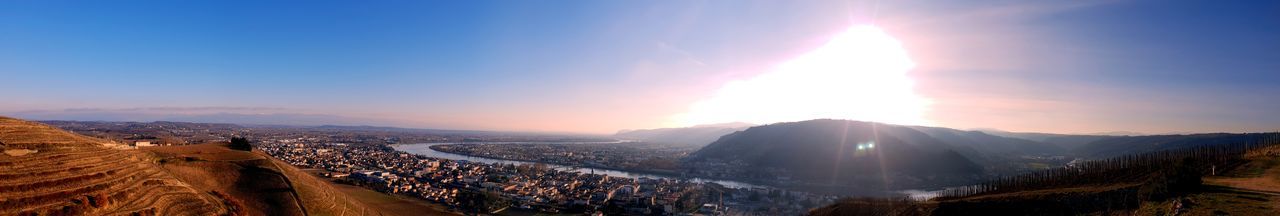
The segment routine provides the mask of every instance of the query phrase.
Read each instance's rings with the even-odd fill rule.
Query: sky
[[[429,128],[604,133],[625,129],[668,127],[736,121],[758,124],[812,118],[841,118],[970,129],[1075,133],[1127,131],[1145,133],[1196,132],[1255,132],[1280,130],[1280,13],[1280,1],[677,1],[648,1],[0,1],[0,114],[31,119],[138,121],[169,120],[263,124],[355,124]],[[897,62],[884,68],[875,64]]]

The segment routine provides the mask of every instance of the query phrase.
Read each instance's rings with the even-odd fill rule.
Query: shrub
[[[252,146],[249,141],[245,138],[241,137],[235,137],[230,140],[230,145],[229,147],[233,149],[245,151],[250,151],[252,150]]]

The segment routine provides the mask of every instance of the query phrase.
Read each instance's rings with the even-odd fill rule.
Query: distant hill
[[[1003,158],[1033,155],[1034,156],[1050,156],[1063,155],[1067,153],[1067,149],[1057,145],[1023,139],[992,135],[981,131],[966,131],[948,128],[934,127],[913,126],[910,128],[915,129],[947,144],[975,160],[982,161],[998,161]]]
[[[1012,132],[994,129],[977,129],[973,131],[977,131],[993,135],[1005,137],[1022,139],[1034,141],[1039,142],[1043,142],[1050,138],[1064,136],[1071,136],[1064,134],[1042,133],[1030,132]]]
[[[0,215],[280,215],[342,215],[382,215],[377,209],[372,209],[315,178],[285,164],[255,152],[234,151],[218,144],[146,148],[138,150],[109,141],[75,134],[43,124],[4,117],[0,117],[0,149],[6,153],[0,155],[0,206]]]
[[[1260,141],[1269,135],[1274,135],[1278,133],[1246,133],[1242,134],[1222,133],[1161,135],[1136,135],[1139,133],[1125,132],[1116,132],[1085,135],[1077,135],[1042,133],[1009,132],[994,130],[984,130],[982,132],[1004,137],[1017,138],[1054,145],[1066,150],[1066,155],[1088,159],[1106,158],[1114,156],[1175,149],[1196,147],[1206,145],[1235,144]]]
[[[1249,133],[1241,134],[1219,133],[1211,133],[1209,134],[1168,135],[1132,136],[1108,137],[1090,142],[1074,149],[1070,152],[1075,156],[1091,159],[1103,158],[1131,154],[1156,151],[1189,148],[1204,146],[1249,143],[1257,143],[1280,134],[1280,133]]]
[[[389,124],[393,125],[397,122],[378,119],[349,117],[336,115],[293,113],[289,113],[284,110],[264,110],[210,107],[189,109],[179,108],[147,108],[125,109],[79,109],[57,110],[37,110],[7,113],[4,115],[36,120],[53,120],[57,119],[66,120],[98,121],[135,122],[168,121],[185,122],[224,123],[247,125],[307,125],[312,126],[330,124],[362,125],[367,124]]]
[[[1045,133],[1016,132],[1012,132],[997,130],[986,129],[984,130],[978,130],[984,133],[998,136],[1022,139],[1051,144],[1055,145],[1069,151],[1078,147],[1082,146],[1091,142],[1114,137],[1113,135],[1101,135],[1097,134],[1085,135],[1061,134]]]
[[[705,163],[710,162],[743,163],[752,168],[756,175],[773,175],[775,171],[783,171],[795,179],[810,182],[824,182],[834,185],[885,185],[889,187],[908,187],[945,182],[953,183],[973,180],[983,173],[982,167],[957,152],[955,147],[910,127],[855,121],[822,119],[798,122],[780,123],[753,127],[724,136],[686,158],[686,163]]]
[[[890,184],[909,185],[928,182],[939,184],[943,182],[957,183],[974,176],[1009,175],[1064,165],[1073,158],[1094,159],[1158,151],[1182,149],[1210,145],[1257,142],[1277,133],[1162,135],[1124,136],[1102,135],[1076,135],[1041,133],[1022,133],[998,131],[969,131],[937,127],[903,126],[854,121],[824,119],[757,126],[725,135],[684,159],[692,168],[711,163],[740,164],[757,169],[746,174],[766,179],[788,174],[796,180],[838,184],[881,183],[869,176],[888,175]],[[628,131],[619,134],[652,134],[675,133],[673,128],[664,130]],[[856,149],[859,144],[876,143],[874,151]],[[694,134],[695,129],[684,129],[684,134]]]
[[[628,130],[620,131],[613,136],[617,138],[638,140],[650,142],[676,144],[694,147],[702,147],[720,138],[721,136],[742,130],[753,125],[745,123],[724,123],[726,124],[703,125],[681,128],[664,128],[656,129]]]

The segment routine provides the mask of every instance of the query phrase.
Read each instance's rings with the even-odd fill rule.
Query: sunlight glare
[[[931,124],[923,116],[929,101],[913,92],[913,81],[905,74],[915,65],[899,42],[875,26],[855,26],[834,37],[824,45],[779,65],[773,71],[745,80],[738,80],[727,83],[710,98],[695,102],[687,112],[672,117],[669,126],[687,126],[731,122],[745,122],[759,124],[826,118],[870,121],[894,124],[917,125],[927,125]]]

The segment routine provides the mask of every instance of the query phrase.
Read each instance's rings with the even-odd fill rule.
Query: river
[[[680,179],[702,183],[712,182],[730,188],[773,188],[771,187],[736,181],[695,178],[682,178],[675,176],[652,174],[646,173],[630,172],[621,170],[594,168],[546,164],[551,168],[563,171],[575,171],[589,173],[601,174],[615,177],[638,178],[643,177],[659,179]],[[532,162],[478,157],[437,151],[430,148],[430,146],[448,144],[481,144],[473,142],[471,143],[438,143],[404,144],[392,145],[393,148],[397,150],[428,157],[486,163],[527,164]],[[518,144],[527,143],[550,144],[589,144],[612,143],[620,143],[624,141],[614,141],[610,142],[485,142],[482,144]]]

